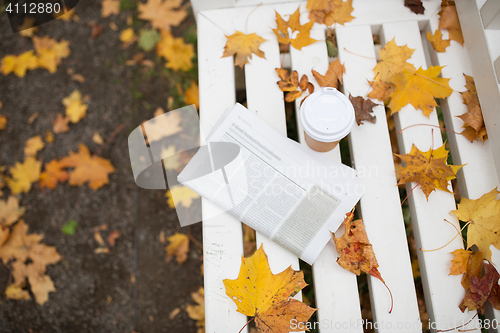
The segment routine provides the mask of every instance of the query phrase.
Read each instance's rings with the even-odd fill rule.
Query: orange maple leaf
[[[243,257],[238,278],[234,280],[227,279],[223,280],[227,295],[237,304],[237,311],[254,319],[259,332],[287,333],[291,331],[299,331],[304,330],[299,328],[291,329],[290,320],[294,319],[299,323],[304,324],[316,310],[299,301],[291,298],[306,286],[303,276],[303,272],[294,270],[290,267],[278,274],[273,274],[270,269],[266,255],[262,246],[248,259]]]
[[[440,30],[436,30],[434,34],[431,34],[429,30],[427,33],[427,38],[431,44],[434,49],[438,52],[445,52],[446,48],[450,45],[450,40],[443,40],[443,36],[441,31]]]
[[[259,49],[260,45],[266,40],[255,33],[245,34],[237,30],[235,33],[229,36],[226,36],[227,40],[222,57],[227,57],[236,54],[235,61],[235,66],[240,66],[242,69],[247,62],[250,62],[247,60],[252,58],[252,53],[260,57],[265,59],[265,53]]]
[[[64,182],[68,179],[69,175],[64,169],[67,165],[61,164],[56,158],[45,165],[45,171],[41,173],[40,178],[39,184],[40,188],[47,188],[56,189],[58,182]]]
[[[187,235],[180,233],[176,233],[166,239],[171,243],[165,247],[166,255],[166,262],[169,263],[174,255],[178,264],[182,264],[188,259],[189,247],[189,239]]]
[[[69,184],[79,186],[83,185],[87,180],[89,183],[89,187],[96,190],[108,183],[109,181],[108,175],[116,170],[115,169],[109,160],[103,158],[98,156],[91,155],[87,147],[83,143],[79,145],[79,152],[77,153],[70,151],[69,156],[61,159],[60,164],[70,167],[74,167],[74,170],[69,172]]]
[[[333,60],[335,61],[330,62],[327,72],[323,75],[319,74],[316,70],[310,70],[320,86],[321,87],[331,87],[338,88],[340,80],[340,84],[342,81],[343,73],[345,73],[345,69],[344,65],[342,65],[338,59]]]
[[[315,21],[311,21],[303,25],[300,24],[300,5],[295,12],[295,13],[291,15],[288,21],[284,21],[279,13],[276,12],[277,29],[272,29],[278,38],[278,42],[282,44],[287,44],[291,43],[293,47],[299,50],[303,47],[311,44],[318,41],[310,37],[310,31]],[[296,36],[292,38],[289,34],[289,27],[293,36],[295,32],[298,32]]]
[[[450,88],[448,83],[450,79],[438,77],[443,67],[439,66],[432,66],[425,70],[420,68],[415,72],[411,72],[405,69],[403,72],[395,76],[393,81],[397,89],[392,93],[390,102],[388,106],[391,110],[391,115],[401,110],[405,105],[410,104],[416,109],[420,108],[424,114],[428,117],[437,104],[434,98],[446,98],[454,91]]]
[[[352,5],[352,0],[343,1],[341,0],[308,0],[307,5],[307,9],[310,11],[309,18],[319,23],[323,23],[328,26],[338,23],[342,25],[347,22],[349,22],[354,18],[351,14],[354,9]]]
[[[461,92],[464,102],[467,106],[469,112],[459,116],[464,122],[463,126],[465,129],[461,134],[467,138],[472,141],[477,140],[481,140],[483,143],[488,137],[477,93],[473,77],[464,74],[466,81],[466,85],[467,91]]]
[[[149,20],[153,27],[169,32],[172,26],[178,26],[184,19],[187,15],[187,12],[183,9],[177,8],[182,4],[182,0],[148,0],[146,4],[139,3],[138,8],[139,14],[139,18],[145,20]]]
[[[299,81],[298,76],[298,72],[294,70],[290,74],[288,70],[280,68],[275,68],[276,72],[281,80],[276,82],[278,85],[281,91],[286,92],[285,99],[286,102],[292,102],[301,96],[304,91],[307,90],[311,93],[314,91],[314,86],[308,81],[308,77],[304,74]]]
[[[379,81],[368,81],[372,89],[370,92],[367,96],[368,97],[380,100],[385,102],[389,100],[391,96],[395,89],[395,87],[394,83],[390,82],[386,82],[378,80]]]
[[[456,173],[463,165],[458,166],[454,165],[447,165],[446,162],[449,152],[445,149],[445,144],[437,149],[431,149],[425,153],[421,151],[413,144],[409,154],[402,155],[394,154],[407,164],[406,166],[396,171],[401,176],[398,185],[410,182],[417,182],[427,199],[432,191],[439,189],[448,192],[448,181],[456,178]]]

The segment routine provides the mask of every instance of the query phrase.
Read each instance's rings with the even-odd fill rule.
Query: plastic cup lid
[[[355,121],[355,114],[353,106],[346,96],[333,87],[326,87],[321,90],[317,91],[312,94],[305,100],[300,109],[300,121],[306,133],[312,138],[321,142],[332,142],[340,140],[350,133]]]

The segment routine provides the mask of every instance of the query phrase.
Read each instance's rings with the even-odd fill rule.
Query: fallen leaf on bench
[[[459,116],[464,122],[463,126],[465,129],[461,134],[471,141],[477,140],[481,140],[483,142],[488,138],[482,114],[481,107],[479,102],[475,84],[474,79],[470,76],[464,74],[466,81],[466,87],[467,91],[461,93],[465,104],[467,105],[469,112]]]
[[[426,152],[421,152],[414,144],[409,154],[401,155],[395,154],[407,165],[396,172],[401,176],[398,185],[410,182],[417,182],[427,199],[432,191],[439,189],[451,193],[448,189],[448,181],[456,178],[456,173],[463,165],[458,166],[454,165],[447,165],[446,162],[449,154],[444,145],[437,149],[431,149]]]
[[[197,304],[192,306],[191,304],[186,307],[186,311],[191,319],[196,320],[198,329],[197,333],[205,333],[205,316],[204,293],[204,288],[200,287],[196,292],[191,293],[191,296]],[[175,310],[175,308],[170,315],[171,317]],[[175,317],[176,313],[174,316]]]
[[[178,8],[182,5],[182,0],[148,0],[146,4],[138,3],[139,18],[141,19],[150,21],[153,27],[165,31],[170,32],[172,26],[178,26],[184,19],[187,15],[187,12],[182,8]]]
[[[354,97],[349,94],[349,99],[353,105],[355,112],[356,121],[358,126],[363,124],[363,121],[368,121],[372,123],[376,123],[376,117],[372,114],[373,110],[373,107],[378,105],[369,99],[365,99],[360,96]]]
[[[449,33],[449,38],[456,41],[463,46],[464,40],[459,20],[455,5],[453,1],[442,1],[441,6],[441,11],[438,13],[440,17],[439,22],[439,29],[448,29]]]
[[[232,56],[236,54],[235,61],[235,66],[239,66],[243,68],[245,64],[249,62],[248,59],[252,59],[252,53],[258,56],[258,57],[266,59],[263,51],[259,49],[260,45],[266,40],[255,33],[245,34],[237,30],[235,33],[229,36],[226,35],[227,40],[222,57]]]
[[[450,41],[449,39],[445,40],[443,40],[443,36],[441,31],[440,30],[436,30],[433,35],[429,32],[431,31],[427,31],[427,38],[431,44],[434,49],[438,52],[445,52],[446,48],[450,45]]]
[[[410,9],[410,10],[416,14],[424,14],[425,9],[423,5],[421,0],[405,0],[404,5]]]
[[[491,261],[491,254],[490,245],[494,245],[498,249],[500,249],[500,200],[496,200],[497,195],[500,193],[496,188],[485,194],[478,199],[472,200],[466,198],[462,198],[457,210],[450,211],[461,221],[467,222],[467,249],[471,248],[475,244],[483,254],[486,260]]]
[[[318,23],[323,23],[328,26],[338,23],[342,25],[347,22],[350,22],[354,18],[351,14],[353,10],[352,4],[352,0],[343,1],[341,0],[308,0],[307,4],[307,8],[310,12],[309,17],[310,20],[313,20]]]
[[[298,76],[298,72],[295,70],[290,73],[287,69],[276,68],[277,75],[282,80],[276,81],[281,91],[286,92],[285,99],[286,102],[292,102],[299,98],[306,89],[310,93],[314,92],[314,86],[309,81],[307,75],[304,74],[299,81]]]
[[[392,312],[393,305],[392,294],[378,270],[379,266],[372,246],[370,243],[362,220],[360,219],[353,221],[354,216],[352,212],[349,212],[344,219],[345,232],[342,236],[337,238],[333,232],[332,237],[335,243],[337,251],[340,255],[337,259],[337,263],[343,268],[359,276],[362,271],[380,280],[385,286],[388,289],[391,296],[391,305],[389,313]]]
[[[317,81],[320,87],[329,87],[338,88],[339,82],[342,83],[343,72],[345,74],[345,68],[338,59],[333,60],[335,61],[330,62],[327,72],[323,75],[319,74],[316,70],[311,70],[314,77]]]
[[[169,263],[172,259],[174,255],[178,264],[182,264],[188,259],[189,245],[189,239],[187,235],[180,233],[176,233],[166,239],[171,243],[165,247],[166,255],[166,262]]]
[[[400,111],[402,107],[411,104],[416,109],[420,108],[427,118],[437,105],[435,98],[446,98],[454,91],[450,88],[448,83],[450,79],[438,77],[443,67],[439,66],[432,66],[425,70],[420,68],[416,71],[409,71],[405,69],[402,73],[397,74],[393,79],[396,89],[391,96],[391,100],[388,106],[391,110],[391,115]]]
[[[302,331],[307,321],[316,310],[299,301],[291,298],[306,286],[302,271],[295,271],[290,267],[278,274],[272,274],[266,255],[262,246],[249,258],[243,257],[238,278],[234,280],[227,279],[223,280],[227,295],[237,304],[237,311],[247,316],[253,317],[259,332],[287,333],[291,331]],[[292,330],[291,319],[296,321],[298,327]]]
[[[310,37],[310,30],[314,23],[314,21],[311,21],[303,25],[300,24],[300,5],[295,12],[295,13],[291,15],[288,21],[284,21],[281,16],[281,15],[276,12],[276,17],[277,29],[272,29],[278,38],[278,42],[285,45],[290,43],[295,49],[301,50],[301,48],[309,45],[313,43],[319,41]]]
[[[405,69],[413,73],[416,69],[413,65],[407,62],[411,57],[415,49],[411,49],[405,45],[399,47],[395,42],[395,38],[391,39],[384,47],[379,49],[380,60],[374,68],[375,77],[375,81],[391,82],[396,74],[400,73]]]

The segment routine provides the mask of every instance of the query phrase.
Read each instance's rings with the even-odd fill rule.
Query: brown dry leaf
[[[446,163],[449,153],[446,149],[444,143],[439,149],[431,149],[426,152],[422,152],[413,144],[409,154],[401,155],[395,154],[407,165],[396,172],[400,177],[398,185],[410,182],[417,182],[427,199],[432,191],[439,189],[448,192],[448,181],[456,178],[456,173],[463,165],[458,166],[454,165],[447,165]]]
[[[345,73],[345,69],[344,65],[342,65],[338,59],[333,60],[335,61],[330,62],[327,72],[323,75],[319,74],[316,70],[311,70],[314,77],[317,81],[320,87],[329,87],[338,88],[340,80],[340,84],[342,81],[343,73]]]
[[[82,95],[78,90],[74,90],[69,96],[65,97],[62,101],[63,105],[66,106],[66,115],[72,123],[76,123],[86,116],[87,105],[83,104],[82,99]],[[58,133],[55,130],[53,131]]]
[[[80,74],[75,74],[71,76],[71,80],[76,81],[81,83],[85,83],[86,80],[84,76]]]
[[[466,87],[467,91],[461,93],[465,104],[467,105],[469,112],[459,116],[464,122],[463,126],[465,129],[461,134],[471,141],[477,140],[481,140],[483,143],[488,137],[480,105],[473,77],[464,74],[466,81]]]
[[[153,27],[165,31],[169,32],[172,26],[178,26],[184,19],[187,15],[187,12],[181,8],[182,0],[148,0],[146,4],[138,3],[139,18],[141,19],[150,21]]]
[[[435,98],[445,98],[451,95],[453,91],[450,87],[448,83],[450,79],[438,77],[443,67],[439,66],[432,66],[425,70],[420,68],[416,71],[411,72],[405,69],[403,72],[396,75],[393,81],[396,87],[396,89],[391,96],[391,100],[388,106],[391,110],[391,115],[400,111],[402,107],[411,104],[416,109],[420,108],[427,118],[437,105]]]
[[[4,227],[12,225],[15,222],[24,214],[25,208],[19,206],[19,201],[16,197],[11,195],[6,201],[0,200],[0,227]],[[1,246],[1,240],[0,243]]]
[[[303,47],[311,44],[318,41],[310,37],[310,31],[315,21],[311,21],[303,25],[300,24],[300,5],[295,12],[295,13],[291,15],[288,21],[284,21],[281,16],[281,15],[276,12],[277,29],[272,29],[278,38],[278,42],[282,44],[287,44],[291,43],[293,47],[299,50]],[[292,34],[298,32],[295,38],[291,38],[289,34],[289,28]]]
[[[260,332],[287,333],[301,329],[291,329],[290,323],[293,318],[299,324],[304,325],[316,310],[299,301],[291,298],[306,286],[302,271],[295,271],[290,267],[278,274],[272,274],[266,255],[262,246],[249,258],[243,257],[238,278],[234,280],[227,279],[223,280],[227,295],[237,304],[237,311],[252,318]]]
[[[104,246],[104,240],[100,232],[98,231],[94,231],[94,239],[98,242],[101,247]]]
[[[109,26],[113,31],[117,31],[118,30],[118,26],[113,22],[111,22],[110,21]]]
[[[87,147],[83,143],[79,145],[79,152],[77,153],[70,151],[69,156],[61,159],[60,163],[68,167],[72,167],[75,169],[69,172],[69,185],[80,186],[89,181],[89,187],[96,190],[108,183],[109,181],[108,175],[116,170],[115,169],[110,161],[99,156],[91,155]]]
[[[176,233],[166,239],[171,243],[165,247],[166,255],[166,262],[169,263],[172,259],[174,255],[178,264],[182,264],[188,259],[189,245],[189,239],[187,235],[180,233]]]
[[[94,39],[101,35],[103,29],[101,24],[99,24],[94,21],[91,21],[87,23],[91,28],[91,38]]]
[[[194,104],[197,110],[198,108],[199,110],[199,88],[195,81],[191,79],[190,86],[186,90],[184,94],[184,102],[188,105]]]
[[[314,86],[308,81],[308,77],[304,74],[299,81],[298,76],[298,72],[294,70],[290,73],[287,69],[276,68],[277,75],[282,80],[276,81],[281,91],[286,92],[285,99],[286,102],[292,102],[301,96],[304,91],[307,90],[311,93],[314,91]]]
[[[459,275],[467,272],[467,268],[469,263],[469,260],[473,253],[472,251],[468,250],[460,249],[458,249],[451,253],[455,256],[452,260],[452,266],[451,266],[449,275]]]
[[[427,38],[431,44],[434,49],[438,52],[445,52],[446,48],[450,45],[450,40],[443,40],[442,36],[443,36],[441,31],[440,30],[436,30],[433,35],[428,30],[427,33]]]
[[[56,189],[58,182],[64,182],[68,179],[69,175],[64,169],[67,165],[61,164],[56,158],[48,163],[45,164],[45,169],[40,176],[40,180],[39,184],[41,189],[46,188]]]
[[[454,2],[448,1],[443,1],[441,5],[441,10],[439,13],[440,17],[439,22],[439,29],[448,29],[449,33],[449,38],[456,41],[463,46],[464,40],[459,20],[458,16]]]
[[[404,3],[404,5],[410,9],[410,10],[416,14],[424,14],[425,9],[423,5],[421,0],[405,0]]]
[[[372,114],[373,110],[373,107],[378,105],[369,99],[365,99],[361,96],[353,97],[349,94],[349,99],[353,105],[355,112],[356,121],[358,126],[364,123],[362,121],[368,121],[372,123],[376,123],[376,117]]]
[[[118,230],[114,230],[108,235],[107,240],[108,244],[112,247],[114,247],[117,239],[119,238],[121,234],[120,233]]]
[[[39,180],[40,176],[41,166],[41,162],[32,157],[26,157],[23,163],[16,162],[14,167],[10,167],[9,170],[13,178],[6,178],[7,183],[11,190],[13,194],[18,194],[22,192],[28,193],[31,188],[31,184]]]
[[[388,83],[381,81],[368,81],[372,89],[368,95],[366,96],[368,97],[380,100],[385,102],[389,100],[392,94],[396,88],[393,82],[389,83]]]
[[[174,70],[175,71],[186,71],[190,70],[193,66],[192,59],[195,55],[194,51],[194,47],[192,44],[184,42],[183,38],[174,38],[170,32],[162,32],[161,37],[162,37],[161,41],[156,45],[156,50],[157,54],[164,57],[167,61],[165,66]]]
[[[96,254],[108,254],[110,252],[109,248],[105,247],[99,247],[94,250],[95,255]]]
[[[493,245],[500,250],[500,200],[495,199],[500,192],[494,189],[485,194],[478,199],[472,200],[466,198],[462,198],[457,210],[450,211],[462,221],[467,222],[467,248],[471,248],[475,244],[483,254],[486,260],[491,261],[491,253],[490,246]]]
[[[120,12],[120,1],[118,0],[104,0],[102,3],[101,13],[101,17],[103,18],[108,17],[115,14],[119,14]]]
[[[204,288],[200,287],[196,292],[191,293],[191,296],[196,303],[196,305],[191,305],[191,304],[186,307],[186,312],[190,318],[197,321],[198,333],[205,332],[205,311],[204,292]],[[175,317],[180,311],[175,312],[178,308],[171,311],[170,317]],[[172,319],[174,318],[169,318]]]
[[[98,131],[95,131],[93,136],[92,139],[93,142],[99,145],[102,145],[104,142]]]
[[[259,49],[260,45],[266,40],[255,33],[245,34],[237,30],[235,33],[229,36],[226,35],[227,40],[222,57],[232,56],[236,54],[235,59],[235,66],[239,66],[243,68],[245,64],[249,62],[248,59],[252,59],[252,53],[260,57],[265,59],[265,53]]]
[[[54,133],[63,133],[69,131],[68,122],[69,124],[70,118],[66,116],[64,116],[60,113],[58,113],[56,118],[52,123],[52,129]]]
[[[27,123],[31,125],[37,118],[39,116],[40,112],[38,111],[36,112],[35,112],[28,118]]]
[[[40,135],[37,135],[27,140],[25,145],[24,152],[25,157],[36,157],[36,156],[38,152],[39,151],[44,148],[44,144]]]

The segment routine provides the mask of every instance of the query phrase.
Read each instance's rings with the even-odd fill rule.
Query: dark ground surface
[[[44,162],[67,155],[69,150],[77,151],[79,143],[87,144],[92,154],[100,147],[91,140],[95,130],[105,139],[122,123],[126,126],[104,149],[101,156],[110,160],[117,170],[110,177],[109,184],[96,191],[87,186],[75,187],[61,183],[56,190],[40,190],[36,183],[30,192],[21,196],[21,205],[26,207],[25,220],[32,232],[45,234],[44,243],[56,247],[63,258],[58,264],[48,266],[47,274],[51,276],[57,291],[49,294],[49,300],[43,307],[33,301],[6,300],[3,292],[10,278],[9,268],[0,263],[0,333],[40,332],[141,332],[196,332],[196,324],[183,310],[172,321],[167,317],[173,309],[193,303],[190,294],[204,284],[200,272],[201,250],[192,243],[189,259],[181,267],[174,261],[165,264],[164,244],[159,241],[160,230],[168,237],[177,231],[187,233],[186,228],[180,228],[175,211],[166,206],[165,191],[140,190],[134,182],[130,166],[127,143],[128,133],[143,121],[152,118],[157,105],[167,110],[167,99],[170,91],[168,80],[164,75],[145,75],[138,66],[125,66],[124,61],[132,58],[137,48],[122,49],[118,33],[126,27],[126,10],[118,16],[102,19],[100,1],[81,1],[76,9],[80,22],[55,20],[39,27],[38,36],[48,35],[58,40],[62,38],[70,41],[71,56],[63,60],[56,73],[52,74],[43,69],[30,70],[24,78],[0,75],[0,100],[3,104],[0,114],[8,117],[7,129],[0,132],[0,165],[11,166],[24,159],[23,148],[27,139],[36,135],[45,135],[57,113],[65,113],[61,100],[76,89],[91,97],[86,117],[76,124],[70,124],[70,132],[55,135],[55,141],[45,147],[37,156]],[[11,33],[6,14],[0,14],[0,59],[8,54],[18,54],[33,48],[31,40]],[[122,235],[108,254],[95,254],[93,250],[99,246],[94,237],[93,227],[108,223],[109,229],[103,232],[104,239],[115,228]],[[69,237],[61,232],[61,227],[72,218],[79,223],[75,235]],[[103,32],[98,38],[92,39],[88,21],[95,21],[103,26]],[[72,81],[66,71],[69,67],[86,78],[85,84]],[[201,224],[190,227],[191,234],[201,242]],[[41,113],[32,125],[28,125],[27,120],[35,112]],[[119,26],[119,32],[109,29],[109,21],[113,21]],[[194,25],[192,18],[181,29]],[[162,65],[157,62],[155,69],[161,72]],[[4,189],[4,199],[9,191]]]

